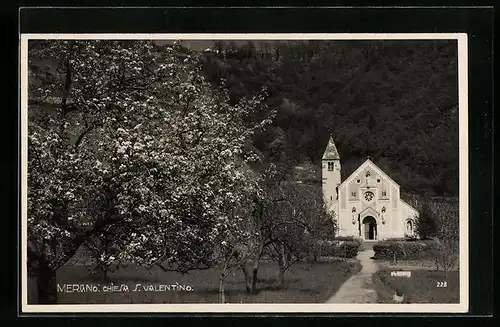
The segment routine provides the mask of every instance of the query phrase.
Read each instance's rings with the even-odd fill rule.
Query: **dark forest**
[[[306,163],[320,164],[321,157],[329,137],[333,136],[341,156],[343,178],[347,177],[356,167],[368,157],[385,171],[409,193],[443,196],[456,196],[458,192],[458,86],[456,41],[445,40],[381,41],[252,41],[246,42],[216,41],[212,48],[203,52],[205,76],[216,85],[224,80],[234,102],[265,87],[268,93],[268,104],[278,112],[275,124],[255,139],[255,146],[266,160],[290,167]]]

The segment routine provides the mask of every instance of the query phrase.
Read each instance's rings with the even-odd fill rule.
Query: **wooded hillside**
[[[224,80],[234,100],[252,94],[264,87],[268,89],[270,107],[278,110],[275,124],[255,140],[255,145],[269,161],[285,164],[289,167],[306,162],[318,165],[330,134],[334,137],[341,157],[343,178],[347,177],[356,167],[368,157],[395,179],[408,192],[420,194],[458,195],[458,96],[457,53],[456,41],[440,40],[385,41],[317,41],[249,42],[245,44],[221,41],[215,42],[212,49],[203,53],[205,74],[215,85]]]

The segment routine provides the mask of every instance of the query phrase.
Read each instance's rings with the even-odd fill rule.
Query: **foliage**
[[[309,258],[309,260],[316,261],[321,257],[331,257],[352,258],[356,257],[358,252],[360,248],[361,242],[358,240],[343,240],[345,241],[322,239],[315,239],[311,238],[307,240],[304,246],[304,257]]]
[[[266,163],[261,175],[261,190],[253,199],[253,230],[256,236],[256,246],[251,263],[251,277],[247,267],[244,267],[245,277],[248,281],[248,292],[255,292],[260,260],[265,254],[277,261],[281,283],[284,283],[284,274],[292,265],[302,260],[305,253],[304,249],[311,240],[334,234],[336,226],[332,218],[325,208],[320,187],[303,184],[297,184],[290,181],[284,168],[273,163]]]
[[[403,241],[410,242],[419,240],[419,238],[415,236],[410,236],[406,235],[405,237],[401,238],[388,238],[384,240],[387,241],[398,241],[402,242]]]
[[[360,247],[363,245],[363,241],[358,237],[350,236],[338,236],[334,239],[338,241],[354,242],[359,245],[357,246]]]
[[[438,224],[437,217],[432,209],[430,201],[427,199],[425,199],[420,209],[419,216],[416,222],[415,229],[417,233],[421,239],[428,239],[435,236],[437,232]]]
[[[343,163],[342,173],[345,179],[368,155],[379,166],[410,192],[423,194],[458,195],[458,111],[457,46],[456,41],[439,40],[419,41],[385,41],[267,41],[251,44],[237,44],[218,41],[215,47],[219,53],[208,52],[204,56],[204,74],[216,85],[222,77],[226,82],[233,100],[251,94],[264,85],[268,88],[270,96],[266,103],[277,110],[276,124],[263,134],[256,135],[254,139],[258,149],[267,155],[271,152],[269,147],[274,141],[275,130],[280,130],[284,141],[283,152],[293,158],[295,163],[310,161],[317,166],[330,135],[334,135]]]
[[[433,259],[438,248],[437,242],[430,240],[426,241],[380,241],[373,245],[373,249],[375,253],[374,258],[377,260],[416,260]]]
[[[30,103],[28,212],[29,265],[40,264],[54,271],[66,262],[84,242],[102,233],[108,226],[118,226],[119,234],[113,238],[114,251],[103,254],[106,263],[123,260],[147,266],[163,264],[169,269],[185,272],[201,266],[209,266],[218,258],[217,249],[225,246],[229,234],[240,233],[232,238],[244,239],[247,231],[238,229],[248,217],[239,206],[254,193],[258,186],[248,165],[256,158],[246,146],[254,133],[269,123],[272,119],[249,119],[259,111],[266,111],[263,93],[229,104],[228,92],[213,88],[200,74],[198,57],[180,44],[155,52],[151,42],[94,40],[90,41],[51,40],[30,50],[31,64],[50,59],[56,66],[49,80],[43,74],[38,76],[46,90],[57,96],[54,105],[40,105],[40,99],[35,97]]]
[[[343,173],[349,173],[367,154],[397,181],[413,190],[455,195],[458,177],[456,94],[456,45],[443,41],[431,43],[351,42],[313,42],[249,43],[242,46],[217,42],[218,52],[194,53],[178,42],[171,46],[159,47],[150,41],[72,40],[41,40],[29,43],[28,266],[39,278],[39,292],[55,292],[55,271],[68,261],[82,244],[89,248],[97,270],[105,273],[125,262],[183,273],[199,269],[219,268],[219,291],[224,302],[224,280],[242,266],[248,289],[255,292],[260,259],[265,251],[278,262],[280,284],[286,271],[306,254],[314,256],[329,251],[348,257],[356,256],[359,242],[351,239],[338,240],[319,250],[318,240],[331,240],[337,226],[324,207],[320,185],[293,184],[294,168],[298,162],[309,162],[308,169],[298,173],[309,182],[330,134],[334,134],[343,158]],[[455,236],[442,227],[455,224],[446,213],[435,233],[423,219],[423,235],[436,237],[444,254],[455,251]],[[252,276],[244,267],[252,263]]]
[[[304,249],[304,252],[310,260],[317,261],[321,257],[334,257],[337,253],[336,248],[338,244],[337,242],[330,240],[324,240],[310,239],[306,246],[308,247]]]
[[[99,279],[105,282],[107,281],[110,274],[128,265],[131,261],[126,261],[121,255],[121,251],[119,239],[123,238],[127,233],[128,224],[114,224],[106,227],[100,232],[93,235],[86,240],[81,247],[80,251],[84,258],[85,259],[83,263],[91,276],[96,279]]]
[[[421,240],[409,239],[389,239],[374,245],[375,257],[378,259],[388,259],[393,260],[395,255],[397,260],[401,258],[414,259],[433,259],[437,269],[441,268],[445,271],[457,266],[459,255],[459,217],[458,202],[440,199],[432,199],[425,198],[418,203],[420,203],[420,215],[417,224],[417,231]]]
[[[358,251],[360,247],[360,245],[359,241],[343,241],[337,248],[336,250],[340,257],[349,258],[353,258],[357,256]]]
[[[118,255],[118,250],[115,245],[112,234],[104,233],[91,238],[84,244],[88,261],[84,264],[88,270],[90,275],[95,278],[104,281],[108,280],[109,273],[114,272],[120,268],[121,264],[116,258]]]
[[[445,203],[441,203],[434,207],[439,218],[439,226],[435,238],[433,238],[437,243],[438,249],[435,253],[435,263],[446,272],[450,269],[457,266],[459,259],[459,246],[460,248],[459,239],[460,230],[459,221],[459,211],[457,206],[455,205]]]

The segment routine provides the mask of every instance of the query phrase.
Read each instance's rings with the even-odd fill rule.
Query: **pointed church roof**
[[[322,158],[324,160],[340,160],[340,157],[338,153],[337,149],[333,140],[333,137],[330,137],[330,139],[325,150],[324,154]]]
[[[374,163],[370,159],[366,159],[362,164],[343,181],[339,187],[339,189],[343,186],[349,184],[349,182],[355,178],[362,170],[367,168],[371,168],[381,175],[386,177],[389,181],[399,188],[400,188],[400,185],[395,181]]]

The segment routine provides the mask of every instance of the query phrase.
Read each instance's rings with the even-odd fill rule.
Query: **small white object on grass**
[[[402,303],[404,299],[404,294],[400,296],[396,294],[398,293],[394,292],[393,299],[396,303]]]

